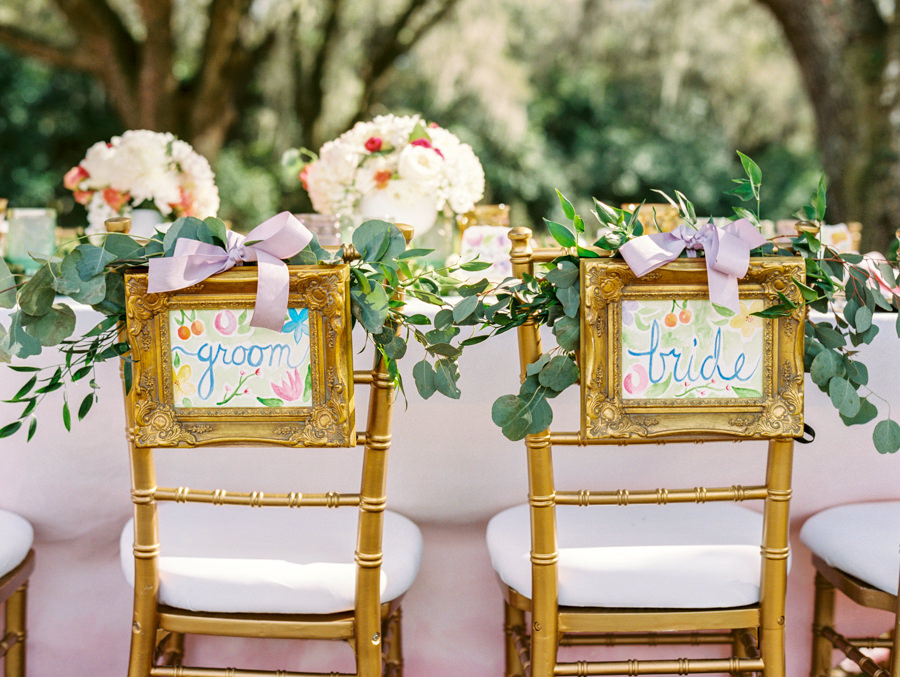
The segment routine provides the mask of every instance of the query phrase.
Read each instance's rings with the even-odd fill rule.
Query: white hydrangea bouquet
[[[381,115],[368,122],[360,122],[335,139],[324,144],[317,156],[306,151],[292,150],[285,154],[284,165],[298,166],[305,152],[311,159],[300,171],[300,181],[309,194],[314,208],[317,212],[339,216],[392,219],[409,223],[420,233],[430,228],[439,214],[446,211],[459,214],[469,211],[484,194],[484,173],[480,162],[470,146],[461,142],[453,133],[433,123],[429,124],[417,115],[405,116]]]
[[[189,145],[172,134],[142,130],[129,130],[107,142],[97,142],[89,148],[83,160],[64,175],[64,187],[73,191],[74,200],[87,208],[89,225],[86,232],[90,234],[105,232],[104,221],[110,217],[130,214],[136,209],[155,209],[166,222],[184,216],[207,217],[216,215],[219,207],[219,194],[209,162]]]

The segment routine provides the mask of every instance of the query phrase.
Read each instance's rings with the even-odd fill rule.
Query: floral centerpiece
[[[219,207],[219,195],[209,163],[188,144],[171,134],[144,130],[129,130],[107,142],[97,142],[89,148],[84,158],[64,176],[64,186],[73,192],[74,199],[88,209],[88,234],[103,233],[106,219],[119,215],[131,215],[134,209],[152,209],[160,215],[160,221],[172,221],[181,216],[209,217],[215,215]],[[139,232],[135,235],[152,235],[152,231],[148,233]]]
[[[455,135],[433,123],[427,123],[418,116],[383,115],[366,122],[361,122],[335,139],[324,144],[317,156],[310,154],[311,161],[303,165],[299,177],[317,212],[336,215],[391,219],[411,223],[420,234],[431,228],[437,216],[445,210],[457,214],[468,212],[484,194],[484,174],[481,164],[470,146],[461,142]],[[300,165],[301,151],[287,152],[284,160],[287,165]]]

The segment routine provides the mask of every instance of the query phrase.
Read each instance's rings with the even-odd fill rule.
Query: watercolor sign
[[[622,303],[622,374],[621,390],[623,399],[680,399],[761,398],[763,383],[763,349],[764,325],[762,319],[751,314],[763,309],[763,301],[758,300],[741,300],[738,314],[718,308],[706,300],[627,300]]]
[[[250,326],[249,322],[251,313],[249,309],[224,309],[170,310],[168,314],[174,403],[178,408],[269,407],[309,407],[312,401],[309,323],[309,310],[290,308],[281,332]]]

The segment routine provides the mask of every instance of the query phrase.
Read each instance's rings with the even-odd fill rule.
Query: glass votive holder
[[[303,213],[294,215],[304,226],[317,236],[320,245],[325,246],[339,246],[341,243],[341,234],[340,219],[336,216],[327,214],[313,213]]]
[[[50,257],[56,249],[56,231],[57,215],[55,209],[33,208],[13,208],[7,210],[8,231],[6,235],[6,248],[5,257],[9,263],[22,267],[25,273],[30,275],[37,271],[41,265],[34,257],[45,259]]]

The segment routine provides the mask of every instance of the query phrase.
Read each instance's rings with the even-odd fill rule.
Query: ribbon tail
[[[250,325],[256,327],[261,327],[280,332],[283,328],[287,311],[290,281],[288,268],[281,260],[263,251],[256,250],[258,270],[257,293],[256,301]]]
[[[713,267],[714,263],[711,258],[707,258],[707,271],[709,295],[710,302],[717,305],[725,307],[736,313],[739,311],[738,280],[736,276],[718,271]]]

